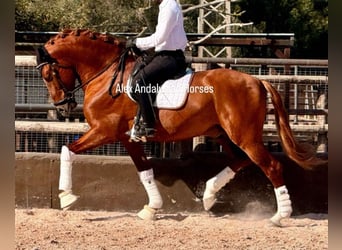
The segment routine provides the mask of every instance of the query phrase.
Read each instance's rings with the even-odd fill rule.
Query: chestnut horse
[[[149,202],[137,215],[143,219],[153,219],[157,210],[162,207],[162,199],[154,179],[153,171],[139,142],[131,142],[125,132],[132,127],[138,105],[130,99],[126,93],[115,92],[116,83],[125,85],[136,60],[135,56],[125,50],[125,39],[86,30],[68,30],[60,33],[51,39],[42,47],[38,49],[37,58],[38,67],[56,108],[66,116],[76,105],[74,94],[79,89],[84,90],[84,100],[83,111],[90,128],[82,137],[68,145],[62,146],[60,160],[60,179],[59,183],[61,207],[67,210],[79,197],[72,193],[72,182],[71,177],[72,165],[75,155],[102,145],[119,141],[125,146],[137,169],[141,181],[148,195]],[[294,161],[304,168],[311,169],[323,162],[315,156],[315,151],[297,143],[290,129],[288,118],[280,96],[270,83],[255,78],[247,74],[227,69],[216,69],[194,73],[190,87],[206,87],[215,90],[209,93],[190,92],[184,106],[176,110],[161,109],[156,111],[158,121],[156,125],[156,136],[151,140],[159,142],[181,140],[203,135],[215,138],[221,143],[231,161],[231,165],[207,181],[203,199],[204,207],[207,211],[216,203],[215,195],[239,170],[253,162],[261,168],[273,185],[277,203],[277,213],[270,219],[275,225],[279,225],[282,218],[290,217],[292,210],[291,201],[282,175],[283,167],[264,147],[262,134],[266,111],[267,92],[270,94],[274,108],[278,131],[285,153]],[[246,159],[236,159],[233,148],[239,148],[247,155]],[[109,84],[115,82],[112,95],[108,95]],[[76,78],[80,84],[76,86]]]

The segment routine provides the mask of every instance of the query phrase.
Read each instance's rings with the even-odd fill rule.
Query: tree
[[[101,32],[139,32],[148,24],[139,12],[139,8],[147,7],[149,1],[143,0],[137,0],[131,1],[121,0],[15,0],[15,28],[19,31],[56,31],[66,28],[87,28]],[[234,16],[232,22],[240,22],[244,23],[253,22],[253,26],[241,27],[232,27],[233,32],[244,32],[295,33],[295,45],[291,52],[291,58],[328,58],[328,0],[241,0],[232,4],[232,12],[237,13],[245,11],[243,15],[238,17]],[[197,32],[197,25],[198,9],[185,14],[185,30],[190,33]],[[240,56],[257,57],[275,56],[267,49],[256,48],[249,49],[243,48],[239,50]],[[200,0],[182,0],[180,4],[185,8],[199,4]]]
[[[147,8],[149,1],[143,0],[128,1],[124,0],[33,0],[16,0],[15,7],[15,28],[19,31],[53,31],[60,30],[64,28],[88,28],[96,31],[105,32],[140,32],[144,26],[147,26],[146,20],[143,18],[141,8]],[[197,24],[198,10],[187,14],[185,18],[185,28],[187,32],[197,32]],[[183,0],[181,5],[190,6],[198,4],[200,0]]]
[[[119,0],[35,0],[31,1],[27,0],[17,0],[15,6],[15,26],[16,30],[43,31],[53,31],[60,30],[64,28],[89,28],[98,31],[116,32],[117,31],[124,32],[128,31],[132,32],[136,32],[141,28],[142,24],[140,20],[136,18],[136,13],[137,9],[144,6],[144,0],[127,1]]]
[[[304,58],[327,58],[328,56],[328,0],[319,0],[312,1],[304,0],[298,0],[296,5],[291,10],[289,20],[289,25],[291,29],[295,32],[296,36],[296,45],[295,56],[300,56]]]
[[[59,24],[55,17],[53,13],[53,9],[50,8],[50,4],[52,1],[37,0],[33,1],[25,0],[16,0],[15,5],[15,30],[26,30],[30,31],[49,30],[49,31],[57,29]]]
[[[298,58],[328,58],[328,0],[241,0],[237,5],[237,7],[247,11],[241,18],[242,23],[252,21],[255,25],[253,29],[256,32],[264,32],[269,33],[273,32],[277,33],[288,32],[295,34],[295,46],[291,53],[291,57]]]

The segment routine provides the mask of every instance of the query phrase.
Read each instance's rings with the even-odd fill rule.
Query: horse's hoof
[[[147,205],[145,205],[143,209],[137,214],[139,218],[140,218],[144,220],[154,220],[156,219],[155,214],[156,214],[156,210],[152,208]]]
[[[203,198],[203,205],[205,210],[208,211],[211,209],[216,202],[217,200],[214,195],[212,196],[210,196]]]
[[[274,221],[270,219],[267,224],[267,226],[272,227],[282,227],[282,225],[279,221],[277,222]]]
[[[64,211],[69,209],[72,205],[74,205],[77,200],[78,200],[79,196],[74,195],[71,190],[69,191],[65,191],[59,194],[60,201],[60,205],[61,207]]]
[[[282,227],[281,223],[280,222],[280,221],[282,218],[279,213],[277,213],[270,219],[271,225],[278,227]]]

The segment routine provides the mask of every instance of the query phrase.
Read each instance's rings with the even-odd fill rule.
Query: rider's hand
[[[136,43],[135,45],[136,40],[134,39],[127,39],[126,44],[126,48],[136,48]]]

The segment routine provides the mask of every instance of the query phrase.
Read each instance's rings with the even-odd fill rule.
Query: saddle
[[[170,79],[166,80],[161,86],[157,87],[156,96],[153,106],[160,109],[177,109],[182,107],[185,103],[187,96],[191,79],[193,74],[192,70],[189,68],[184,72],[179,73]],[[143,55],[137,59],[137,61],[128,79],[126,93],[135,103],[136,101],[132,92],[133,80],[134,76],[148,64],[152,59],[152,57],[148,55]]]

